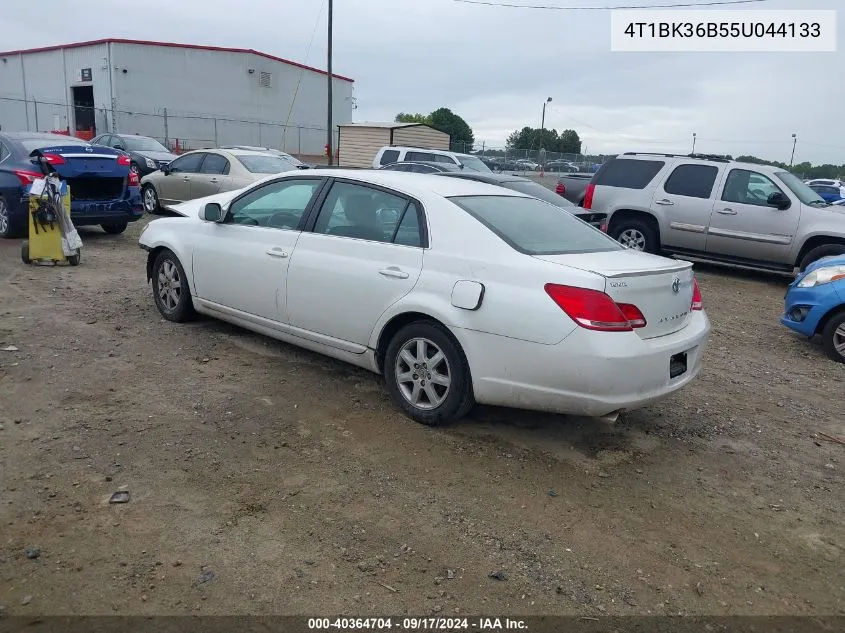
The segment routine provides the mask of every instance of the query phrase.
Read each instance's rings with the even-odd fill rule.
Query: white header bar
[[[611,14],[611,51],[618,52],[835,52],[837,48],[836,28],[837,15],[835,10],[613,10]]]

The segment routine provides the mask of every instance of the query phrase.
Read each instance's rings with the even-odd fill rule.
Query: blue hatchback
[[[789,287],[785,299],[785,309],[780,323],[809,338],[820,333],[825,351],[832,360],[845,363],[845,255],[823,258],[812,263],[795,280]]]

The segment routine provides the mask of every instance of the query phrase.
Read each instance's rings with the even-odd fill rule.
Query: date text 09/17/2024
[[[389,630],[412,631],[466,631],[527,630],[527,625],[523,619],[489,617],[457,618],[445,617],[359,618],[308,618],[308,629],[315,630]]]

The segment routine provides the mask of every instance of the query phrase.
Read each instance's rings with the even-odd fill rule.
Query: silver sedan
[[[173,160],[169,165],[142,178],[141,183],[144,209],[150,213],[157,213],[161,208],[191,200],[242,188],[269,175],[298,170],[296,164],[281,156],[263,151],[208,149],[188,152]]]

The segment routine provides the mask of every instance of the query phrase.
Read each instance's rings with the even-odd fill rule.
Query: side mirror
[[[166,175],[167,175],[172,172],[169,164],[166,164],[160,168],[162,172]]]
[[[223,210],[220,204],[216,203],[207,203],[201,211],[199,215],[201,220],[218,223],[222,222],[224,218]]]
[[[791,204],[790,200],[781,192],[774,192],[768,196],[767,201],[767,206],[772,206],[780,210],[784,210],[789,208]]]

